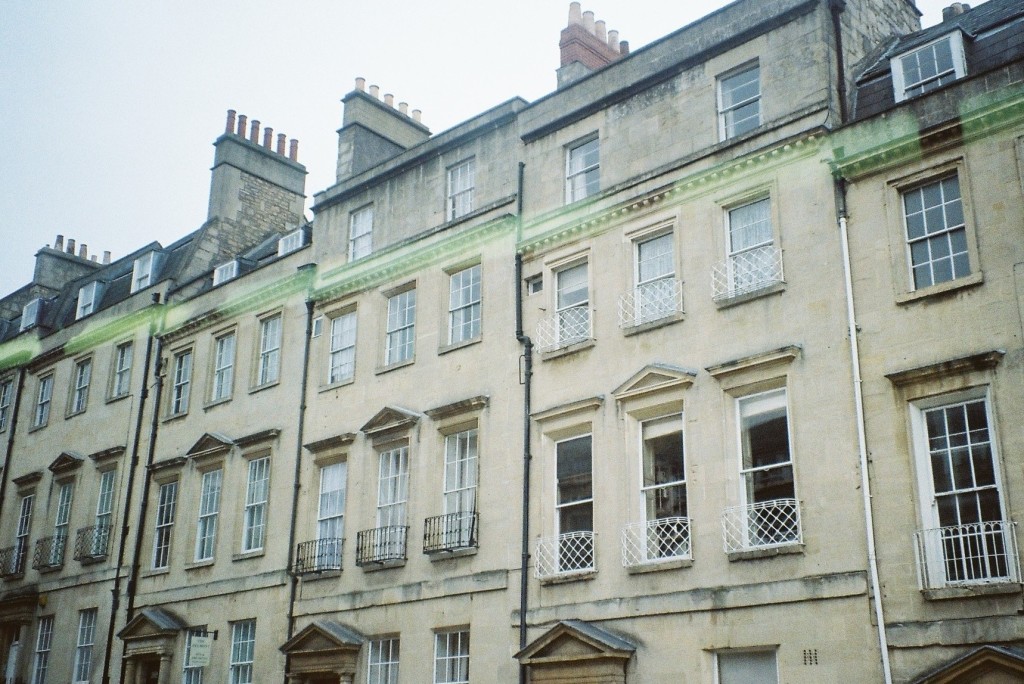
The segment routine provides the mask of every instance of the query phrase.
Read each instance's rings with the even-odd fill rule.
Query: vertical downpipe
[[[519,623],[519,645],[520,651],[527,646],[528,569],[530,560],[529,547],[530,474],[531,450],[531,403],[533,344],[531,340],[523,331],[522,256],[517,250],[515,263],[516,338],[523,346],[523,382],[524,388],[523,411],[523,466],[521,552]],[[517,236],[522,234],[523,189],[525,164],[521,161],[518,166],[517,193]],[[520,662],[519,669],[519,684],[526,684],[526,667]]]
[[[22,395],[24,391],[24,379],[27,371],[23,368],[18,371],[18,378],[13,401],[11,407],[10,421],[8,427],[8,437],[3,464],[2,473],[0,473],[0,511],[2,511],[6,495],[7,484],[9,479],[11,459],[13,454],[18,417]]]
[[[859,351],[850,260],[845,191],[845,181],[837,178],[835,185],[838,224],[840,232],[843,262],[848,325],[858,441],[859,459],[865,521],[868,562],[881,657],[881,661],[885,684],[891,684],[892,680],[883,610],[876,552],[868,462]]]

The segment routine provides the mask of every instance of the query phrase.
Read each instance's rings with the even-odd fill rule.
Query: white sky
[[[310,197],[333,183],[342,98],[359,75],[423,113],[423,121],[434,134],[518,94],[530,102],[555,89],[559,32],[566,24],[569,0],[522,0],[500,4],[486,0],[435,0],[427,2],[328,0],[154,0],[142,3],[125,0],[0,0],[0,273],[0,297],[31,281],[35,252],[61,234],[87,244],[91,255],[110,249],[115,259],[155,239],[166,245],[200,226],[206,217],[213,141],[222,133],[226,109],[234,109],[299,141],[299,160],[309,169],[305,193]],[[583,10],[591,10],[635,50],[728,3],[722,0],[583,0]],[[947,0],[918,0],[924,27],[938,22]]]

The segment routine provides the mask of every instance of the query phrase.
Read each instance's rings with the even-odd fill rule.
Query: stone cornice
[[[1002,359],[1006,352],[1002,350],[993,350],[976,354],[938,362],[904,370],[888,373],[884,376],[896,387],[902,387],[953,375],[961,375],[974,371],[986,371],[996,367]]]

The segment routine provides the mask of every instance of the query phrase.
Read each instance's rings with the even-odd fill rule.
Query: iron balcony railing
[[[622,534],[622,562],[626,568],[673,560],[691,559],[690,526],[690,519],[685,517],[670,517],[625,525]]]
[[[423,551],[427,554],[460,550],[477,547],[477,535],[478,513],[471,511],[453,513],[427,518],[424,525]]]
[[[539,351],[545,352],[552,351],[591,339],[591,314],[589,305],[581,305],[564,309],[540,321],[537,328],[537,343]]]
[[[922,530],[915,532],[915,543],[921,588],[928,589],[991,583],[1018,583],[1021,579],[1019,556],[1016,541],[1016,523],[1009,521],[990,521],[970,524]]]
[[[722,518],[724,538],[724,548],[727,553],[767,548],[802,543],[799,503],[794,499],[779,499],[747,505],[725,508]]]
[[[13,546],[0,549],[0,578],[7,579],[13,579],[23,577],[25,569],[25,561],[27,554],[27,544],[22,543]]]
[[[371,529],[358,532],[357,537],[356,564],[360,566],[375,564],[382,564],[406,560],[406,545],[408,526],[391,526]]]
[[[593,572],[595,567],[594,531],[579,531],[548,537],[538,538],[536,548],[535,577],[542,578]]]
[[[98,560],[106,557],[108,553],[111,529],[111,525],[99,525],[82,528],[77,531],[74,550],[74,560]]]
[[[712,278],[713,300],[721,301],[748,294],[767,288],[783,281],[782,251],[770,245],[765,245],[729,256],[726,260],[715,265],[712,270]]]
[[[35,551],[33,558],[33,568],[38,570],[43,569],[53,569],[63,567],[67,538],[65,535],[57,536],[42,538],[36,541]]]
[[[297,575],[335,570],[341,570],[341,562],[343,539],[339,538],[323,538],[298,544],[296,555],[293,566],[293,572]]]
[[[620,296],[619,303],[619,327],[630,328],[661,320],[682,312],[682,283],[677,279],[671,277],[639,285],[632,290]]]

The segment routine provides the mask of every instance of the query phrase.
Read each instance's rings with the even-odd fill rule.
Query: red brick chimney
[[[595,70],[600,69],[628,53],[628,45],[625,41],[619,42],[618,31],[607,31],[604,20],[595,21],[594,13],[590,11],[582,12],[580,2],[571,2],[569,11],[568,24],[561,32],[559,45],[560,49],[560,66],[558,70],[558,86],[561,88]]]

